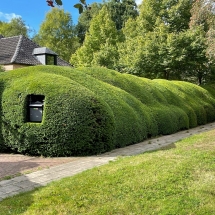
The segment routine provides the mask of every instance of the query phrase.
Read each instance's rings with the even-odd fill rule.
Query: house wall
[[[41,55],[35,55],[38,60],[44,65],[46,65],[46,58],[45,54]]]
[[[3,69],[4,67],[5,71],[8,71],[20,68],[25,67],[28,65],[18,64],[12,64],[10,65],[3,65]]]

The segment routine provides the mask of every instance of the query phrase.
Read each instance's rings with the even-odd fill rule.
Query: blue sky
[[[40,24],[44,21],[46,13],[50,11],[51,7],[47,6],[47,4],[46,0],[13,0],[7,1],[5,0],[0,2],[0,20],[3,21],[9,21],[13,18],[18,17],[20,16],[25,22],[25,24],[36,31],[38,31]],[[74,4],[78,3],[78,0],[61,0],[63,1],[63,5],[62,7],[65,11],[70,13],[72,17],[74,25],[75,24],[76,24],[78,19],[79,13],[78,15],[78,10],[73,7]],[[88,5],[89,4],[93,2],[102,2],[102,0],[87,0]]]
[[[0,2],[0,20],[3,21],[9,22],[12,18],[19,17],[20,17],[24,20],[26,25],[31,29],[35,31],[35,33],[39,30],[40,24],[44,21],[46,13],[50,11],[51,7],[47,6],[47,4],[46,0],[13,0],[7,1],[5,0]],[[75,23],[76,25],[79,15],[78,10],[72,6],[80,1],[78,0],[61,0],[63,1],[63,5],[62,7],[65,11],[70,13],[72,17],[74,25]],[[93,2],[102,2],[102,0],[86,0],[87,3],[90,4]],[[141,0],[136,0],[137,4],[141,2]]]

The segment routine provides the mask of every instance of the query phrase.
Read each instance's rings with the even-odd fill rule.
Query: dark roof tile
[[[6,38],[0,37],[0,64],[10,64],[14,63],[18,64],[35,65],[41,65],[41,62],[32,54],[34,49],[37,48],[41,48],[40,46],[35,43],[31,40],[21,35],[19,36],[10,37]],[[72,66],[67,62],[58,57],[57,58],[57,65],[62,66]],[[48,51],[52,54],[55,53],[47,48],[46,47],[46,51]]]
[[[14,36],[16,37],[1,38],[0,41],[0,64],[7,64],[11,63],[11,61],[15,53],[17,45],[19,41],[19,36]]]
[[[38,61],[34,55],[32,55],[33,49],[39,47],[38,45],[29,39],[23,36],[20,36],[20,40],[18,45],[17,43],[17,46],[16,55],[14,55],[13,62],[15,63],[31,65],[39,65],[42,64]]]
[[[33,55],[47,54],[56,55],[58,55],[56,53],[46,47],[38,47],[40,48],[35,48],[33,51]]]

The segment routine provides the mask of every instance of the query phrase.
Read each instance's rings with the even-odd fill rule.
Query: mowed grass
[[[104,214],[123,214],[127,215],[132,214],[142,215],[159,214],[172,215],[176,214],[197,215],[215,214],[215,130],[197,135],[196,135],[173,144],[169,147],[157,151],[149,152],[136,156],[126,157],[122,157],[117,160],[106,165],[89,170],[70,178],[66,178],[42,188],[10,198],[3,200],[0,204],[0,214],[18,214],[41,215],[51,214],[55,215]]]

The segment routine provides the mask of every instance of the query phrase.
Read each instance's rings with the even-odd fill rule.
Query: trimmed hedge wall
[[[215,101],[213,97],[204,89],[196,85],[187,82],[177,81],[171,81],[155,79],[156,80],[151,80],[130,75],[126,74],[120,74],[114,71],[108,72],[108,69],[100,68],[95,69],[93,68],[82,68],[81,71],[84,71],[88,74],[100,80],[118,87],[126,91],[131,94],[145,104],[151,108],[155,116],[157,116],[157,123],[161,125],[158,129],[159,129],[159,134],[169,134],[179,130],[194,127],[198,125],[204,124],[215,120],[215,114],[214,110],[215,106]],[[168,120],[169,116],[173,120]],[[174,121],[175,117],[179,120]],[[174,123],[179,126],[173,126]],[[166,115],[166,117],[162,116]]]
[[[189,83],[176,81],[156,80],[151,80],[117,72],[103,68],[85,68],[73,69],[65,67],[47,66],[36,66],[16,70],[0,74],[0,84],[1,102],[0,111],[1,115],[0,122],[0,152],[8,149],[33,155],[54,156],[85,155],[96,154],[139,142],[147,138],[164,134],[170,134],[183,129],[186,129],[210,122],[215,120],[215,99],[205,89]],[[45,101],[43,115],[43,119],[41,123],[36,123],[28,122],[27,112],[28,108],[28,103],[27,99],[30,94],[37,95],[45,95]]]
[[[10,72],[13,75],[8,74],[10,81],[6,80],[6,85],[2,95],[2,121],[1,126],[4,143],[7,147],[22,153],[27,153],[35,155],[54,156],[63,156],[79,154],[90,154],[103,152],[113,148],[114,128],[114,121],[112,112],[106,104],[90,91],[72,80],[59,75],[42,73],[33,71],[28,73],[25,77],[25,69],[18,71],[24,75],[22,77],[19,73],[17,79],[14,75],[17,71]],[[27,96],[31,94],[40,95],[45,95],[44,115],[42,123],[35,123],[27,122]]]

